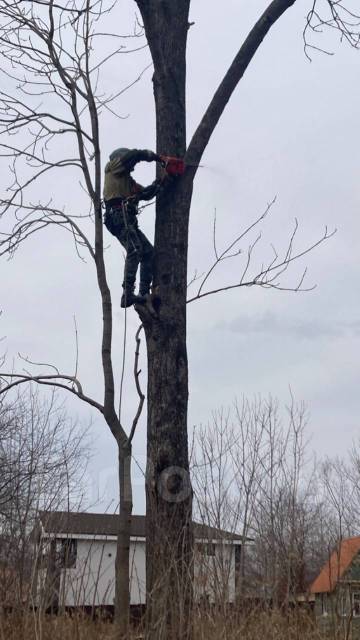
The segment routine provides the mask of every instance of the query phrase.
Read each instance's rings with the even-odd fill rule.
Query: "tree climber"
[[[154,248],[138,227],[137,217],[139,200],[150,200],[156,196],[160,189],[162,182],[161,178],[156,180],[150,185],[144,188],[134,181],[130,174],[138,162],[143,161],[149,162],[156,161],[165,166],[165,161],[152,151],[120,148],[112,152],[105,168],[104,189],[103,195],[106,209],[104,223],[107,228],[120,242],[126,251],[126,256],[124,272],[123,291],[121,299],[121,307],[125,308],[135,304],[144,304],[149,293],[153,275],[153,266]],[[134,294],[137,270],[140,262],[140,274],[139,295]]]

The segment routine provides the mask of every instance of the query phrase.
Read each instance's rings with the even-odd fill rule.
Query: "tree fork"
[[[158,319],[147,317],[140,311],[146,334],[148,361],[147,497],[147,546],[146,569],[147,591],[147,640],[164,640],[169,637],[184,640],[191,639],[193,533],[191,521],[192,493],[189,475],[187,424],[188,372],[186,341],[186,306],[188,227],[193,183],[197,166],[189,166],[184,176],[178,179],[157,199],[155,231],[155,258],[154,283],[161,300]],[[154,66],[153,81],[156,115],[157,153],[184,157],[186,150],[186,105],[185,101],[186,55],[190,0],[136,0],[142,16]],[[273,25],[297,0],[273,0],[253,27],[219,86],[192,139],[186,157],[189,165],[198,165],[214,130],[231,96],[260,45]]]

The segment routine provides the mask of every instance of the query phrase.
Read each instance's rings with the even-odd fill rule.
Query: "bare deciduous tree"
[[[4,224],[1,243],[1,251],[12,255],[22,242],[38,231],[53,227],[68,231],[80,256],[84,250],[95,266],[103,319],[101,345],[103,380],[103,399],[91,398],[84,391],[78,376],[78,357],[72,374],[61,372],[53,365],[45,365],[39,373],[34,371],[36,364],[26,360],[27,371],[18,375],[2,372],[3,391],[31,381],[41,385],[60,388],[74,395],[100,412],[116,440],[119,460],[120,510],[117,561],[116,600],[121,635],[127,635],[129,611],[129,547],[132,504],[131,469],[131,444],[144,400],[140,391],[138,409],[128,435],[121,423],[115,405],[115,386],[112,359],[112,304],[104,263],[103,240],[99,114],[103,111],[113,112],[114,103],[121,93],[120,88],[115,95],[105,96],[99,86],[99,72],[115,56],[126,50],[121,37],[102,28],[101,22],[113,8],[113,3],[85,1],[66,3],[36,1],[30,2],[0,2],[0,44],[3,63],[2,72],[11,88],[0,92],[0,127],[2,156],[10,158],[13,181],[9,188],[9,195],[2,199],[1,217]],[[85,213],[68,213],[63,205],[56,207],[48,190],[44,189],[44,183],[55,171],[60,174],[68,168],[77,171],[87,195]],[[94,241],[88,238],[85,228],[90,216],[94,226]],[[93,51],[98,51],[99,36],[103,43],[100,55],[96,57]],[[137,369],[135,375],[138,392],[140,388]],[[46,106],[39,105],[44,99]],[[44,199],[37,194],[45,193]]]
[[[101,412],[118,445],[120,468],[120,522],[117,571],[117,607],[122,609],[123,630],[127,625],[128,590],[128,545],[132,504],[130,475],[131,441],[120,422],[115,406],[115,384],[112,362],[112,323],[111,298],[104,265],[101,206],[101,169],[99,127],[99,112],[106,110],[114,114],[114,101],[121,93],[121,89],[111,97],[103,97],[97,84],[101,67],[123,50],[120,44],[94,59],[93,51],[99,51],[100,21],[112,8],[112,4],[82,0],[67,3],[39,0],[29,3],[1,1],[0,6],[2,59],[7,82],[23,93],[2,92],[0,105],[4,153],[12,159],[13,183],[8,197],[3,200],[3,219],[10,211],[16,215],[14,226],[11,222],[2,243],[2,250],[10,254],[27,238],[37,231],[54,225],[68,231],[80,253],[85,249],[95,264],[103,312],[102,355],[104,391],[102,400],[90,398],[84,391],[76,374],[68,375],[55,370],[45,374],[9,376],[16,385],[32,379],[39,384],[63,387]],[[141,16],[154,67],[157,152],[185,158],[187,168],[183,178],[170,182],[157,201],[155,236],[155,270],[154,285],[161,302],[156,314],[139,309],[146,336],[148,360],[147,570],[147,588],[151,596],[147,607],[148,639],[162,640],[166,635],[166,626],[159,631],[160,612],[157,602],[167,602],[171,611],[175,601],[183,613],[181,627],[173,620],[179,638],[191,637],[192,582],[191,571],[193,539],[191,522],[192,496],[189,472],[187,422],[188,374],[186,343],[187,266],[188,226],[194,177],[205,149],[230,98],[268,32],[296,0],[272,0],[249,33],[219,85],[187,148],[185,95],[187,34],[189,29],[190,0],[136,0]],[[90,242],[83,230],[86,215],[77,217],[66,212],[62,206],[54,207],[50,197],[34,200],[32,187],[54,170],[63,171],[70,167],[79,170],[88,196],[95,229],[95,243]],[[215,261],[192,300],[230,288],[253,285],[282,287],[279,277],[296,256],[301,257],[305,251],[293,252],[293,235],[282,258],[276,251],[268,267],[257,269],[248,280],[248,263],[255,247],[252,243],[237,281],[214,290],[205,288],[213,269],[230,255],[242,234],[222,252],[215,251]],[[337,1],[324,0],[322,9],[318,0],[312,0],[304,34],[318,30],[319,19],[324,26],[335,28],[354,46],[358,47],[356,18],[350,21]],[[70,138],[76,141],[74,156],[58,156],[55,141]],[[165,550],[173,549],[174,558],[173,569],[168,570]],[[37,93],[52,104],[45,109],[38,104]],[[25,135],[26,143],[14,144],[13,134]],[[324,8],[330,10],[330,17],[321,18]],[[292,288],[298,290],[302,285],[303,279]],[[115,33],[109,43],[119,42]],[[55,156],[48,151],[55,143]],[[19,171],[19,163],[27,169]]]
[[[188,377],[186,343],[186,313],[188,228],[194,178],[206,147],[228,102],[262,42],[272,27],[295,2],[295,0],[272,0],[249,33],[219,85],[188,145],[186,143],[186,48],[189,25],[190,0],[178,2],[151,0],[137,0],[154,64],[153,82],[156,116],[157,153],[184,157],[188,167],[184,176],[157,200],[155,232],[155,286],[159,288],[162,303],[159,318],[143,318],[148,348],[148,432],[147,533],[148,550],[147,561],[147,585],[150,590],[165,568],[161,553],[165,541],[171,541],[173,547],[178,549],[180,575],[185,575],[181,594],[173,592],[170,581],[168,592],[169,604],[178,598],[191,612],[191,583],[187,569],[192,555],[191,509],[192,505],[190,489],[187,501],[169,503],[161,498],[161,478],[166,468],[179,466],[188,473],[187,407],[188,395]],[[156,607],[148,610],[149,639],[158,638],[156,627]],[[191,637],[190,614],[189,627],[179,630],[179,638]],[[335,15],[330,26],[343,29],[345,25],[337,23]],[[173,491],[178,491],[179,477],[174,474]],[[330,0],[324,5],[336,10],[336,4]],[[311,14],[308,19],[309,29],[313,24]],[[319,4],[312,3],[313,10]]]
[[[0,397],[0,553],[2,575],[4,582],[1,592],[1,604],[21,609],[26,604],[31,605],[35,563],[31,535],[39,510],[64,509],[75,508],[82,502],[83,476],[87,461],[87,438],[83,430],[70,421],[65,412],[64,403],[59,401],[54,391],[44,401],[40,397],[38,391],[29,385],[26,390]]]
[[[227,528],[241,534],[243,541],[242,551],[236,567],[236,594],[238,602],[243,604],[248,597],[283,608],[295,605],[297,594],[306,592],[309,580],[320,566],[327,553],[328,543],[322,536],[327,514],[323,507],[324,496],[320,499],[318,481],[311,460],[307,458],[306,417],[304,407],[297,407],[293,401],[288,409],[287,424],[280,414],[278,404],[271,398],[266,401],[258,398],[251,402],[245,399],[240,403],[236,402],[232,410],[215,413],[212,424],[199,430],[194,448],[193,481],[198,516],[209,525]],[[224,579],[223,586],[228,584],[228,576],[223,572]]]

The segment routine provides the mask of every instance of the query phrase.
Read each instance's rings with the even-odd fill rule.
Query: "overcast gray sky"
[[[326,224],[336,235],[309,255],[286,276],[285,284],[296,282],[303,267],[308,266],[308,285],[318,284],[311,293],[291,293],[251,288],[231,291],[189,305],[190,425],[207,422],[215,408],[231,405],[235,397],[273,394],[283,402],[289,401],[289,385],[297,400],[306,402],[310,415],[309,431],[313,448],[319,455],[344,453],[359,432],[359,355],[360,323],[358,246],[359,242],[360,54],[326,33],[321,43],[335,53],[332,57],[314,52],[311,64],[304,55],[302,33],[310,0],[299,0],[275,26],[255,57],[226,110],[207,149],[196,181],[191,219],[189,273],[205,271],[212,260],[212,221],[216,208],[220,249],[264,210],[269,201],[278,196],[270,216],[263,225],[263,238],[254,256],[255,266],[268,256],[270,243],[283,250],[297,217],[300,226],[295,246],[302,248],[320,237]],[[101,398],[100,340],[100,304],[93,265],[78,261],[67,236],[53,230],[35,238],[19,250],[13,261],[1,263],[1,335],[5,335],[9,362],[19,351],[37,361],[53,362],[63,371],[72,371],[75,358],[73,320],[75,314],[80,335],[80,375],[87,392]],[[251,26],[268,3],[263,0],[226,0],[221,3],[192,0],[188,55],[188,137],[192,134],[217,85]],[[155,148],[151,70],[118,102],[119,114],[129,116],[122,121],[102,115],[103,162],[115,146]],[[89,493],[92,504],[98,494],[102,495],[97,510],[117,501],[116,452],[105,424],[96,413],[72,400],[68,408],[86,422],[91,416],[94,452],[89,471]],[[118,243],[108,234],[107,262],[115,312],[115,364],[120,372],[125,313],[120,308],[123,257]],[[117,58],[102,79],[104,89],[117,89],[132,80],[149,62],[148,50]],[[71,207],[84,207],[84,196],[76,176],[68,173],[60,180],[48,181],[42,188]],[[124,424],[130,420],[136,401],[131,374],[137,316],[133,309],[127,312],[128,329],[127,352],[128,373],[124,391]],[[131,0],[119,1],[116,16],[121,34],[132,31],[136,6]],[[141,467],[145,466],[145,413],[134,441],[134,454]],[[213,282],[232,284],[242,263],[226,262]],[[135,468],[135,513],[144,511],[144,499],[141,472]],[[154,211],[146,208],[139,221],[145,233],[153,237]],[[152,180],[153,166],[138,169],[135,176],[143,183]],[[246,251],[249,240],[241,245]]]

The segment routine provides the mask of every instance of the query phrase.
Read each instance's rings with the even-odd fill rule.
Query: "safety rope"
[[[121,424],[121,416],[122,402],[124,381],[126,358],[127,334],[127,321],[126,290],[125,286],[123,290],[125,295],[124,322],[123,352],[122,355],[122,365],[120,385],[119,410],[119,421]],[[127,233],[127,246],[126,251],[128,251],[128,234],[127,201],[122,201],[122,211],[124,223]],[[124,284],[126,281],[127,274],[126,269],[127,269],[126,256],[125,257],[124,280]]]
[[[153,200],[146,204],[139,207],[138,206],[138,211],[137,215],[141,215],[144,209],[151,206],[155,204],[156,200],[156,196]]]

